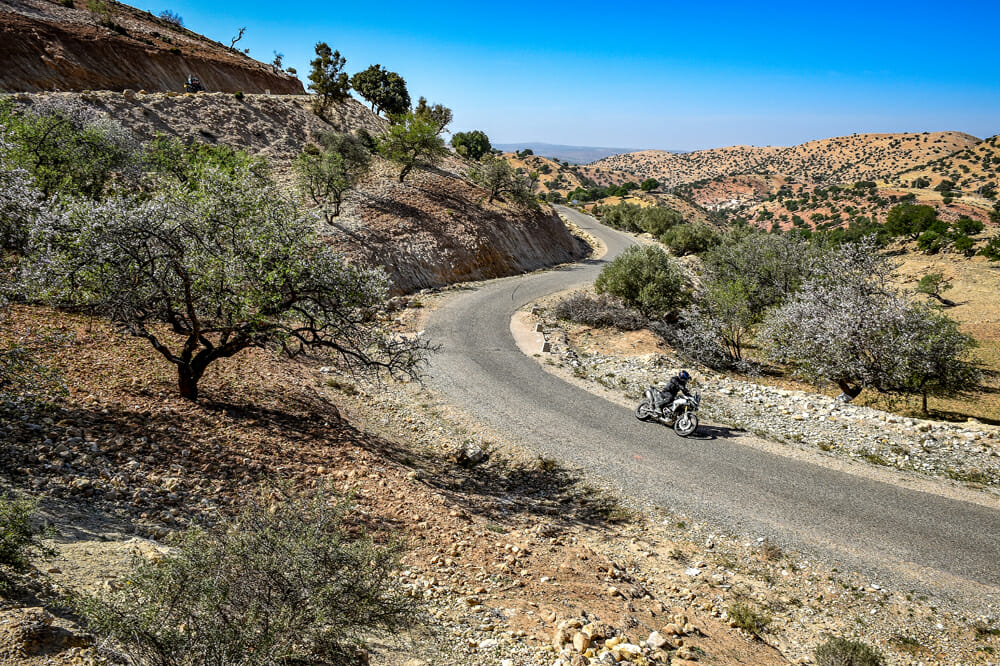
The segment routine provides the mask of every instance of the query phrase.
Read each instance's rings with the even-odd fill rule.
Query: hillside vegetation
[[[933,160],[927,163],[904,171],[896,175],[892,182],[899,185],[915,187],[919,185],[932,188],[939,186],[945,181],[951,181],[958,190],[980,196],[990,193],[995,193],[1000,185],[1000,136],[992,136],[950,155]],[[922,180],[927,182],[916,182]]]
[[[587,251],[569,233],[550,208],[519,205],[503,200],[487,202],[487,192],[466,177],[471,164],[454,156],[446,156],[437,171],[419,172],[400,184],[389,161],[375,155],[376,167],[347,194],[335,224],[323,224],[318,231],[331,243],[351,256],[383,266],[393,279],[393,293],[401,294],[460,281],[498,277],[573,260]],[[100,116],[114,119],[144,142],[163,135],[189,143],[237,148],[269,162],[277,179],[294,192],[291,164],[297,155],[324,132],[366,132],[372,136],[384,133],[390,124],[351,97],[330,105],[321,116],[313,111],[311,98],[304,96],[151,93],[140,94],[106,92],[18,94],[9,98],[22,109],[48,105],[74,105]]]

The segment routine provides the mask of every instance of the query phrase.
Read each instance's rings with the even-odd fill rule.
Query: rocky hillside
[[[330,107],[323,118],[312,112],[309,96],[244,95],[241,99],[232,94],[216,93],[146,93],[99,91],[83,93],[16,94],[13,99],[22,104],[29,105],[47,100],[59,103],[79,103],[117,120],[144,140],[163,134],[189,141],[227,145],[245,150],[265,158],[280,171],[285,170],[304,145],[322,131],[354,131],[362,128],[374,134],[385,130],[386,121],[371,113],[364,104],[352,99]]]
[[[533,270],[582,258],[590,249],[571,235],[550,207],[518,207],[499,201],[487,204],[485,191],[461,177],[461,164],[456,159],[449,168],[415,173],[402,184],[395,177],[395,168],[382,163],[364,187],[348,196],[339,222],[327,231],[336,244],[355,260],[384,265],[399,293],[443,286],[451,283],[500,277]]]
[[[545,157],[536,155],[528,155],[520,157],[515,153],[504,153],[503,157],[516,169],[521,169],[526,173],[538,173],[538,193],[545,194],[552,192],[558,192],[562,195],[584,185],[576,171],[575,166]]]
[[[4,0],[0,5],[0,82],[1,91],[112,90],[181,91],[189,73],[198,76],[208,91],[296,94],[305,92],[297,78],[270,65],[259,62],[240,51],[212,41],[175,23],[112,0],[100,3],[104,11],[91,12],[85,0]]]
[[[341,215],[332,226],[324,224],[321,232],[352,258],[382,265],[393,279],[396,294],[462,281],[495,278],[571,261],[585,256],[587,249],[569,233],[551,208],[516,207],[500,200],[487,204],[487,192],[464,178],[468,163],[452,156],[434,170],[413,172],[404,183],[398,183],[396,167],[378,158],[368,179],[346,197]],[[279,179],[290,184],[290,162],[319,132],[367,130],[375,135],[385,130],[386,122],[353,98],[331,107],[322,118],[310,109],[310,97],[261,95],[149,93],[106,92],[18,94],[13,97],[19,104],[30,105],[46,100],[82,103],[117,120],[146,140],[160,133],[191,141],[228,145],[267,158]]]
[[[644,151],[608,157],[580,170],[601,184],[618,183],[628,180],[640,181],[650,177],[657,179],[666,188],[717,177],[743,174],[773,174],[818,182],[849,183],[862,180],[884,180],[902,171],[973,146],[980,141],[976,138],[958,131],[916,134],[862,134],[814,141],[791,147],[766,147],[736,146],[678,154],[661,151]]]

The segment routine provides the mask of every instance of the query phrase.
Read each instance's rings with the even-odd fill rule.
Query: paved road
[[[518,308],[549,293],[593,281],[605,261],[589,261],[553,271],[492,281],[453,300],[432,315],[426,331],[443,349],[432,361],[429,384],[477,418],[539,452],[586,467],[634,497],[682,512],[746,536],[769,536],[782,543],[825,555],[891,580],[923,581],[944,589],[987,586],[988,603],[1000,603],[1000,511],[862,478],[737,444],[726,438],[726,428],[708,428],[711,439],[681,439],[667,428],[638,422],[629,411],[557,378],[518,350],[509,329],[510,318]],[[607,244],[609,261],[633,241],[570,209],[561,211]]]

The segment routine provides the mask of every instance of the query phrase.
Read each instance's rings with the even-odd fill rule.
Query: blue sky
[[[139,5],[155,13],[168,8],[182,16],[187,27],[227,44],[241,26],[248,28],[241,44],[257,59],[270,61],[277,50],[305,81],[316,41],[325,41],[346,57],[349,74],[377,63],[404,76],[414,100],[421,95],[454,109],[453,131],[483,129],[495,143],[534,141],[579,145],[690,150],[735,144],[786,145],[850,133],[955,130],[983,137],[1000,133],[1000,58],[996,49],[1000,2],[766,3],[688,2],[684,4],[560,2],[479,5],[448,2],[284,2],[204,0],[162,0],[162,6]]]

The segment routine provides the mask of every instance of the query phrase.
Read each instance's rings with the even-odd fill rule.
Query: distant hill
[[[945,180],[953,181],[957,190],[967,193],[975,193],[991,185],[994,192],[1000,187],[1000,135],[984,139],[979,143],[952,154],[913,168],[899,174],[895,180],[901,185],[911,185],[919,178],[926,179],[928,187],[933,188]]]
[[[505,152],[513,152],[531,149],[536,155],[556,159],[574,164],[587,164],[614,155],[636,151],[636,148],[619,148],[576,146],[544,143],[540,142],[528,142],[526,143],[494,144],[493,147]]]
[[[603,184],[642,180],[651,176],[668,188],[698,181],[742,174],[780,175],[805,181],[832,183],[851,183],[861,180],[886,180],[901,172],[976,145],[980,139],[957,131],[933,133],[861,134],[813,141],[792,147],[772,147],[734,146],[677,154],[665,151],[644,151],[607,157],[580,169],[582,173]]]

